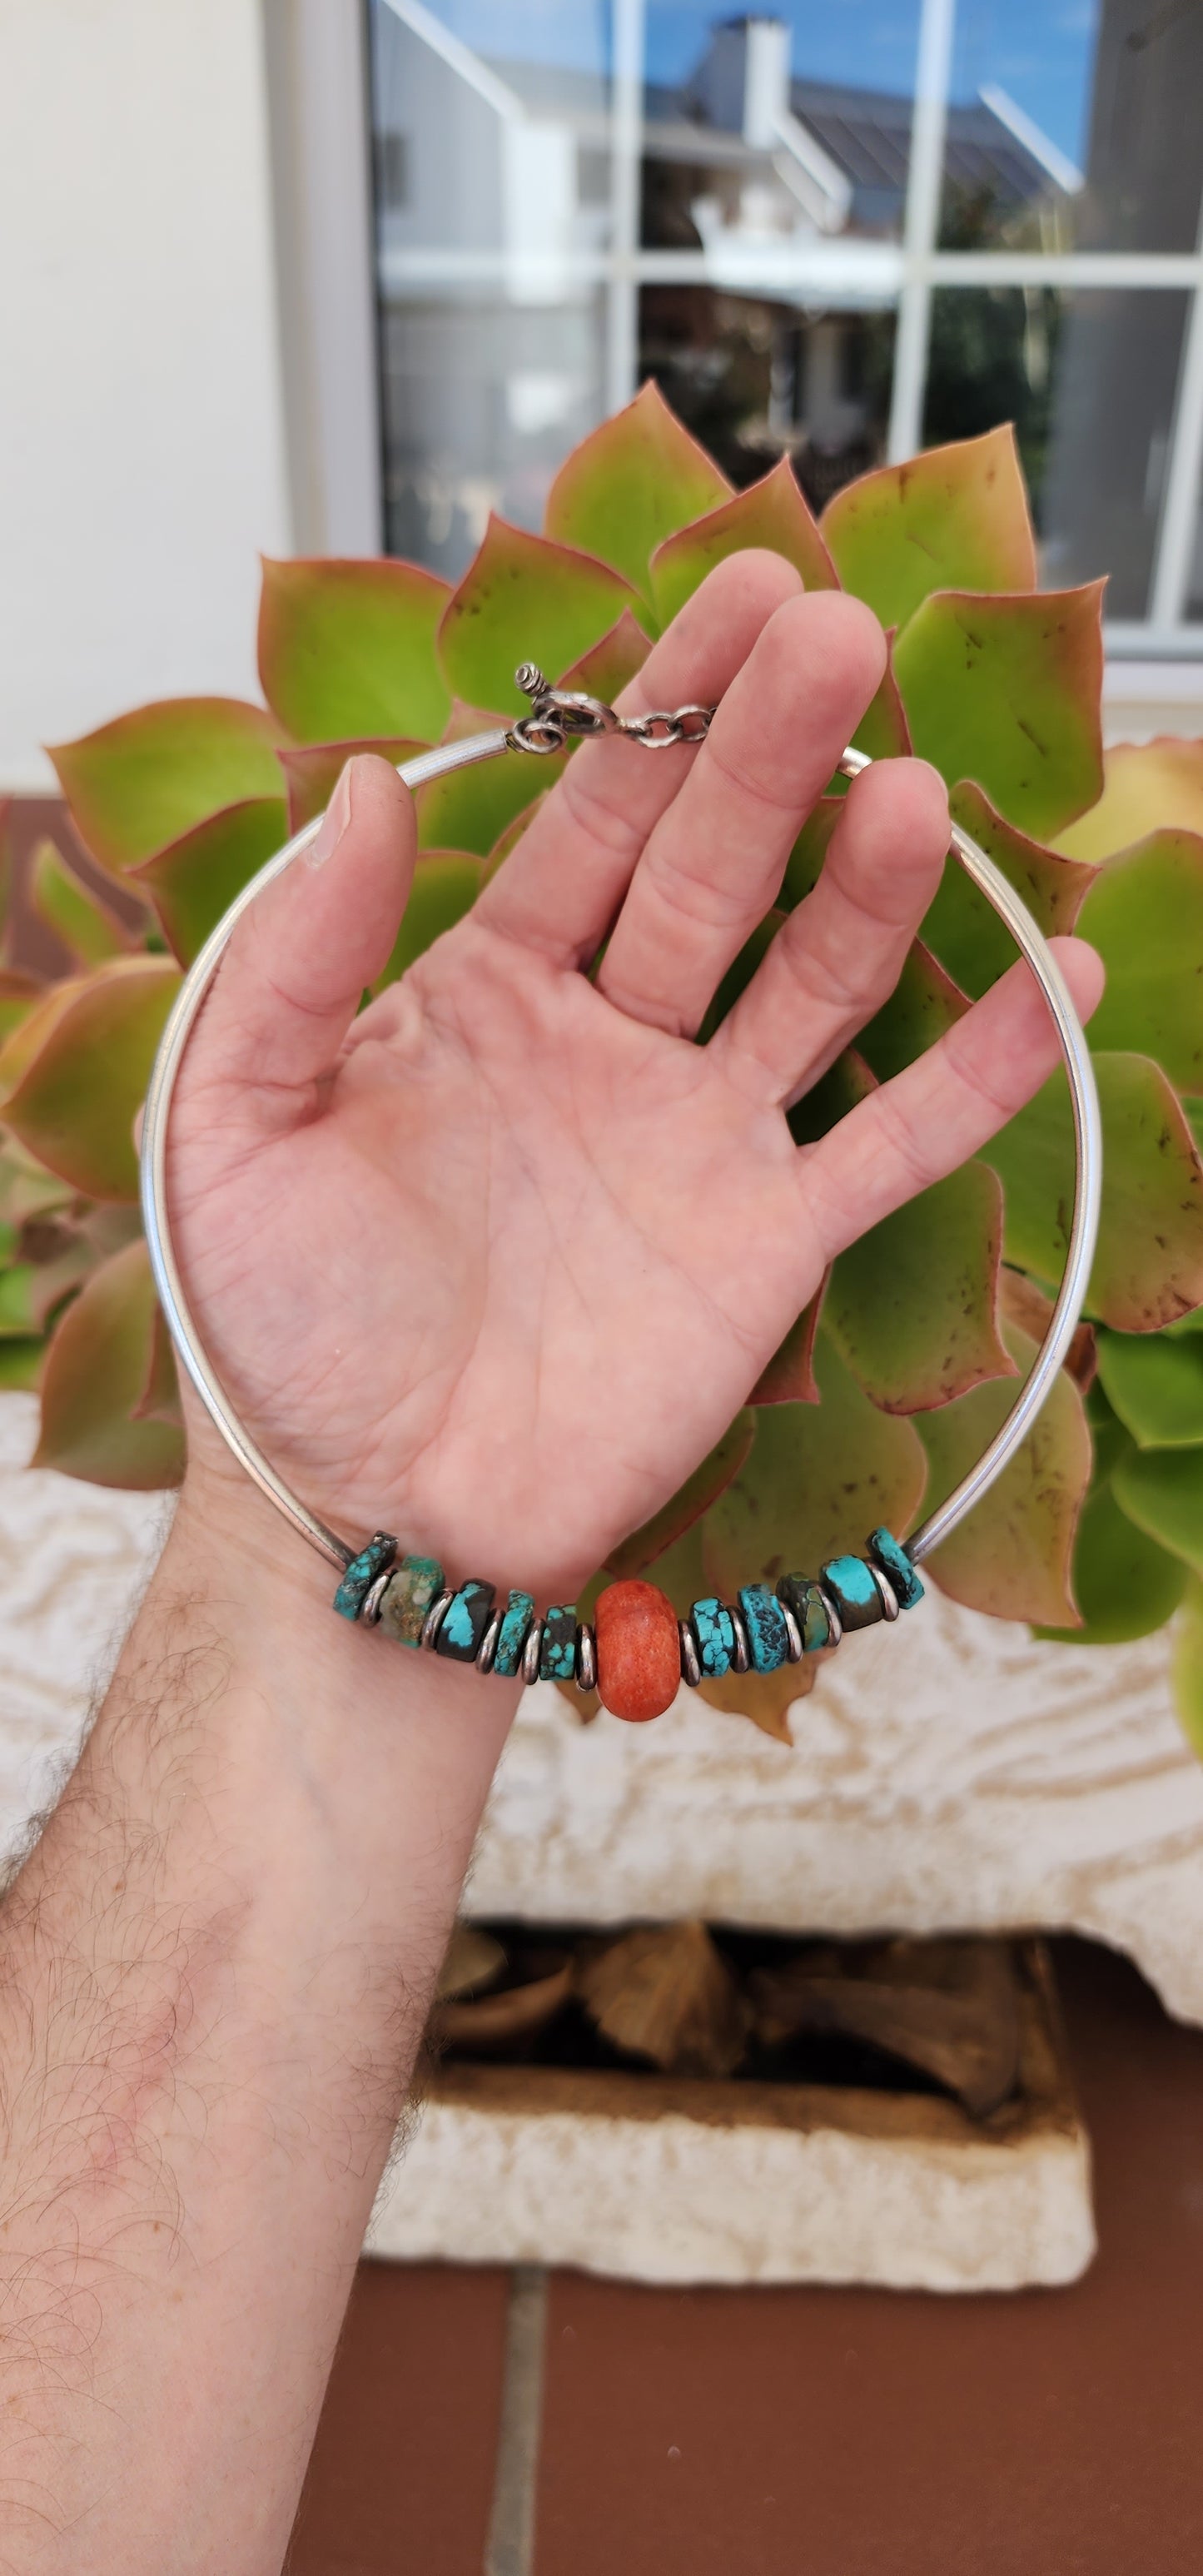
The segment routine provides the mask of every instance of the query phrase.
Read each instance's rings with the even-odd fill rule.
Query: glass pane
[[[801,312],[797,305],[764,298],[724,296],[704,286],[645,287],[640,300],[640,374],[655,377],[666,397],[739,488],[760,477],[787,452],[812,508],[819,511],[841,485],[885,459],[895,319],[893,309],[841,309],[837,304]]]
[[[1198,102],[1203,91],[1203,10],[1195,0],[1075,0],[959,0],[946,142],[940,236],[944,247],[1189,251],[1196,245],[1203,171]]]
[[[924,432],[927,445],[975,434],[1013,419],[1033,496],[1044,584],[1059,587],[1107,573],[1107,616],[1137,620],[1146,614],[1185,320],[1186,296],[1178,291],[1072,291],[973,288],[939,290],[934,297]]]
[[[904,222],[919,0],[844,0],[823,12],[806,0],[746,18],[690,0],[648,0],[644,240],[649,247],[701,249],[711,261],[769,259],[774,283],[789,253],[799,294],[808,284],[830,292],[832,245],[898,239]]]
[[[446,0],[403,17],[383,0],[372,0],[371,67],[387,547],[456,578],[480,541],[491,509],[524,526],[539,527],[548,483],[565,453],[603,415],[603,306],[597,263],[610,238],[609,9],[598,0]]]

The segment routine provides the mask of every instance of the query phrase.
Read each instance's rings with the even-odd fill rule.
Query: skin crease
[[[860,1105],[833,1139],[797,1152],[782,1113],[887,996],[938,880],[949,829],[943,787],[922,763],[885,763],[852,786],[820,886],[791,919],[713,1044],[691,1043],[715,985],[776,893],[790,845],[881,677],[885,644],[868,610],[836,594],[808,597],[780,558],[746,553],[719,567],[654,650],[626,705],[722,700],[707,746],[650,757],[625,743],[585,744],[472,914],[361,1016],[356,1005],[389,956],[413,866],[413,813],[393,771],[365,758],[344,775],[317,855],[267,892],[233,941],[199,1021],[177,1093],[168,1186],[189,1293],[222,1376],[256,1435],[304,1497],[351,1537],[384,1525],[450,1568],[566,1601],[618,1538],[657,1509],[725,1427],[839,1247],[974,1150],[1046,1077],[1056,1050],[1027,971],[1017,969],[915,1066]],[[365,2221],[401,2107],[476,1826],[518,1691],[348,1628],[329,1613],[333,1578],[271,1513],[190,1409],[190,1469],[171,1537],[79,1766],[6,1900],[0,1970],[0,2104],[6,2147],[0,2271],[0,2569],[134,2576],[272,2576],[281,2564]],[[1091,951],[1058,942],[1081,1010],[1092,1008],[1102,977]]]

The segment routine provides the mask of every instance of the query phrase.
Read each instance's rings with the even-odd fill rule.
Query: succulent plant
[[[1101,749],[1101,584],[1039,592],[1032,525],[1013,440],[1006,428],[864,476],[813,520],[786,462],[736,494],[650,386],[570,455],[552,485],[542,537],[494,520],[458,588],[398,560],[265,564],[258,651],[265,706],[203,697],[143,706],[53,754],[76,827],[93,858],[145,906],[141,931],[94,901],[53,851],[38,855],[32,898],[79,964],[51,987],[1,976],[0,1381],[41,1385],[41,1462],[111,1485],[166,1486],[183,1466],[178,1391],[137,1225],[133,1121],[179,973],[252,871],[325,802],[351,748],[380,748],[392,758],[519,711],[514,669],[523,658],[609,699],[638,669],[654,637],[718,559],[752,545],[790,558],[808,587],[845,587],[871,603],[891,637],[888,674],[856,737],[874,755],[916,749],[943,772],[957,817],[983,842],[1048,931],[1080,927],[1103,951],[1109,986],[1091,1032],[1107,1135],[1104,1210],[1087,1326],[1027,1447],[986,1501],[929,1563],[935,1582],[956,1599],[1049,1636],[1113,1643],[1152,1631],[1181,1608],[1175,1661],[1184,1723],[1203,1741],[1203,742]],[[1058,1076],[980,1157],[845,1252],[722,1440],[655,1522],[616,1550],[610,1572],[649,1568],[678,1600],[819,1558],[883,1521],[902,1532],[950,1487],[1013,1400],[1063,1259],[1072,1161],[1067,1095]],[[793,1116],[799,1138],[821,1134],[858,1095],[922,1051],[1010,962],[1008,936],[952,862],[893,997]],[[485,874],[504,863],[563,760],[478,766],[419,790],[419,872],[386,982],[470,906]],[[819,869],[840,797],[836,780],[798,837],[776,905],[716,996],[705,1037]],[[800,1672],[706,1684],[710,1696],[781,1735]]]

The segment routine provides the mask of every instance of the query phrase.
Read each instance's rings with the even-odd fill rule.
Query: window
[[[1014,418],[1032,491],[1046,582],[1110,573],[1109,643],[1125,653],[1203,654],[1203,130],[1203,7],[1198,0],[848,0],[824,11],[805,0],[741,18],[693,0],[370,0],[387,545],[455,576],[479,540],[489,509],[537,527],[549,479],[571,444],[651,374],[739,485],[787,453],[814,507],[870,465]]]

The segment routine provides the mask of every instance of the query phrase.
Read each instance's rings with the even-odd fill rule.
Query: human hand
[[[795,1147],[784,1114],[887,997],[938,882],[948,839],[947,797],[935,772],[914,759],[882,763],[852,784],[820,884],[785,925],[738,1004],[705,1049],[691,1042],[723,973],[776,896],[790,847],[881,678],[885,641],[869,610],[840,594],[806,596],[782,559],[747,551],[717,568],[651,653],[623,708],[722,700],[706,745],[647,756],[623,740],[586,742],[472,912],[357,1018],[359,998],[387,961],[414,865],[413,807],[392,769],[365,757],[345,772],[316,851],[264,894],[233,937],[191,1042],[177,1091],[168,1182],[177,1239],[194,1311],[226,1387],[260,1443],[302,1495],[352,1537],[384,1525],[451,1568],[567,1598],[620,1538],[654,1512],[720,1435],[841,1247],[974,1152],[1035,1090],[1056,1062],[1055,1038],[1031,977],[1019,966],[922,1058],[809,1149]],[[1097,1000],[1102,971],[1089,948],[1056,942],[1080,1011]]]

